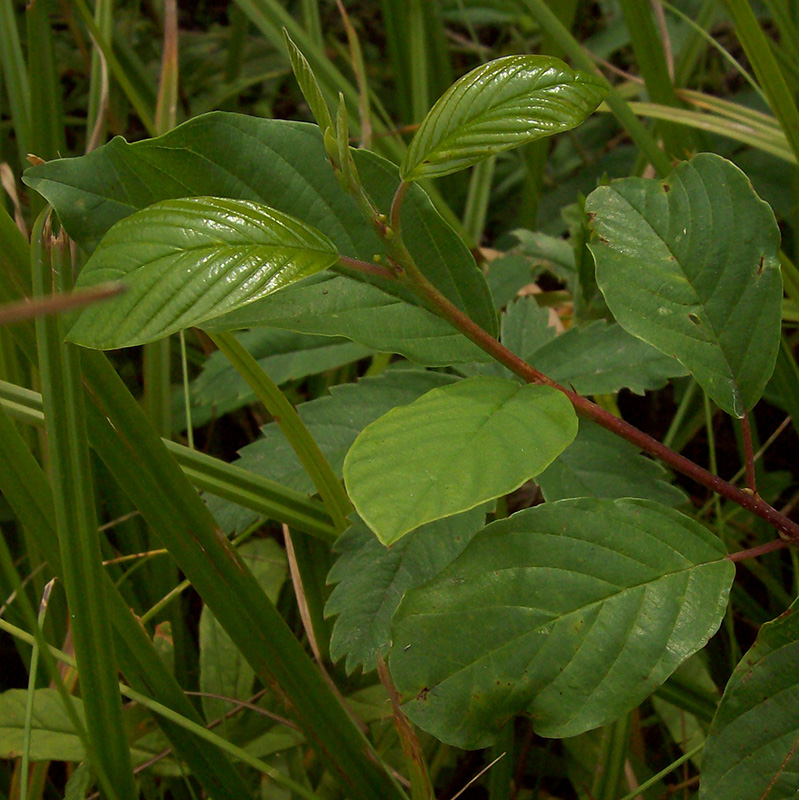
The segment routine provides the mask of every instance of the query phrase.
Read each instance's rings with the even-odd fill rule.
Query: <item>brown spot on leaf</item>
[[[758,265],[757,274],[759,277],[762,273],[764,268],[764,264],[765,260],[764,255],[761,255],[759,261]]]

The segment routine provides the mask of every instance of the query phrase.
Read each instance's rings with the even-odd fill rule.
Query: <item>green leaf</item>
[[[565,395],[547,386],[523,385],[503,378],[475,377],[430,392],[409,405],[395,409],[365,428],[353,445],[344,462],[344,479],[351,499],[359,514],[384,544],[389,545],[420,525],[467,510],[512,491],[547,467],[577,435],[577,417]]]
[[[753,646],[736,668],[728,683],[712,725],[705,750],[699,800],[792,800],[799,791],[799,680],[796,669],[799,652],[799,623],[798,604],[794,603],[783,615],[762,627]]]
[[[111,280],[124,281],[128,291],[107,302],[86,307],[69,333],[70,340],[88,347],[110,349],[146,343],[200,323],[276,291],[300,279],[330,267],[339,259],[334,245],[326,236],[297,220],[260,204],[219,198],[201,197],[161,201],[114,224],[81,272],[75,288],[84,288]]]
[[[631,444],[588,420],[580,419],[578,435],[569,447],[536,479],[546,500],[550,502],[574,497],[616,498],[633,497],[656,501],[669,506],[677,506],[687,501],[681,490],[667,482],[668,474],[658,462],[644,456]]]
[[[488,526],[471,541],[464,553],[431,582],[408,593],[395,614],[390,667],[395,684],[406,700],[402,708],[415,725],[458,747],[477,748],[489,745],[506,721],[526,709],[538,734],[550,737],[568,737],[611,722],[638,705],[688,657],[705,645],[722,620],[735,570],[719,540],[703,526],[673,510],[648,501],[577,499],[539,505]]]
[[[460,79],[442,95],[422,122],[407,151],[400,169],[403,181],[442,176],[464,169],[491,155],[520,146],[534,140],[576,127],[594,110],[606,93],[603,83],[593,75],[574,71],[558,59],[543,56],[513,55],[491,61],[475,69]]]
[[[327,583],[336,584],[325,607],[326,616],[337,615],[330,643],[331,658],[336,661],[346,656],[346,669],[349,674],[360,666],[365,672],[376,669],[376,654],[386,656],[391,642],[390,625],[394,612],[407,591],[430,580],[459,555],[474,535],[485,523],[485,508],[477,508],[449,518],[428,523],[389,548],[381,544],[361,520],[357,520],[337,541],[334,547],[339,556],[328,575]]]
[[[162,200],[196,196],[214,196],[261,203],[308,224],[329,238],[341,255],[372,261],[374,254],[385,255],[385,248],[369,222],[364,219],[351,197],[342,191],[329,163],[317,125],[259,118],[217,111],[188,121],[161,137],[129,144],[120,137],[80,158],[55,160],[26,170],[23,180],[50,201],[70,236],[90,252],[116,221]],[[437,288],[482,327],[496,335],[496,317],[484,278],[467,246],[439,214],[424,191],[416,185],[407,194],[402,209],[406,243],[414,259]],[[369,151],[351,151],[367,194],[387,213],[399,179],[397,166]],[[392,282],[376,280],[384,290],[398,294]]]
[[[446,321],[421,307],[411,304],[374,286],[344,277],[326,277],[304,282],[201,325],[207,331],[231,330],[263,326],[328,336],[344,336],[375,351],[396,353],[425,366],[443,366],[457,363],[488,360],[488,356]]]
[[[357,383],[330,387],[330,395],[300,405],[297,410],[301,418],[336,473],[340,476],[346,454],[362,429],[396,406],[410,403],[432,389],[451,384],[456,378],[444,374],[414,370],[390,370],[377,377],[362,379]],[[262,437],[242,449],[236,466],[305,493],[313,493],[314,487],[293,450],[275,422],[262,427]],[[209,499],[209,505],[220,526],[227,532],[240,531],[259,519],[256,513],[214,497]]]
[[[585,205],[592,219],[593,237],[590,247],[597,263],[597,281],[616,320],[629,332],[681,361],[721,408],[739,418],[758,401],[773,369],[779,344],[782,289],[779,259],[780,236],[772,210],[755,194],[746,176],[734,165],[718,156],[705,153],[679,165],[666,181],[638,178],[621,179],[592,192]]]
[[[200,689],[204,692],[246,701],[252,694],[255,673],[208,607],[204,607],[200,617],[199,642]],[[285,552],[274,539],[257,539],[247,542],[238,549],[239,554],[251,570],[271,602],[275,604],[288,572]],[[233,704],[214,697],[202,697],[202,704],[206,719],[210,721],[222,717],[234,708]]]
[[[310,108],[313,116],[322,131],[332,128],[333,124],[327,104],[323,96],[319,85],[311,67],[304,55],[289,36],[288,32],[284,27],[283,32],[284,42],[289,55],[292,70],[304,97]]]
[[[277,385],[337,368],[372,354],[373,350],[345,339],[301,334],[276,329],[262,328],[240,334],[237,338]],[[204,364],[203,371],[191,384],[192,424],[197,426],[256,401],[254,392],[221,351],[215,351]],[[182,391],[177,391],[173,401],[174,417],[179,426],[186,423]]]
[[[642,396],[646,391],[662,388],[669,379],[687,374],[687,370],[679,362],[626,332],[620,325],[608,325],[603,319],[585,326],[572,328],[524,358],[545,374],[560,383],[572,386],[579,394],[597,394],[614,393],[625,387]]]

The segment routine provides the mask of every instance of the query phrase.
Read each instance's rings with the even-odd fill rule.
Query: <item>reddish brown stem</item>
[[[411,283],[436,309],[468,338],[506,367],[527,382],[548,385],[564,393],[580,415],[593,421],[652,455],[698,483],[743,507],[765,520],[795,544],[799,544],[799,526],[749,490],[743,490],[725,481],[623,420],[606,411],[591,401],[560,385],[519,358],[481,328],[437,290],[421,273],[405,250],[397,260],[405,266]]]
[[[758,557],[768,553],[791,546],[789,542],[783,539],[776,539],[767,543],[751,548],[727,555],[728,560],[736,562]]]
[[[344,266],[362,272],[391,280],[396,277],[394,273],[391,269],[372,263],[344,256],[339,256],[339,263]]]

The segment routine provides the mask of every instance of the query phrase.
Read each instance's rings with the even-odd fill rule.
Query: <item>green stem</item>
[[[285,396],[252,356],[231,333],[220,333],[208,334],[264,404],[279,426],[294,449],[317,489],[333,520],[334,525],[340,533],[349,525],[346,518],[353,508],[338,478],[316,442],[310,434],[294,408]]]

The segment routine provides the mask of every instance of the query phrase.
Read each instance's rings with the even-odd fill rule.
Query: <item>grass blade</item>
[[[28,82],[28,74],[23,57],[13,0],[0,0],[0,61],[16,139],[20,167],[26,164],[26,157],[29,150],[31,135],[31,113],[30,90]]]
[[[117,672],[104,586],[83,402],[79,354],[74,346],[63,343],[63,325],[60,317],[42,317],[37,322],[37,337],[57,524],[65,584],[90,740],[101,770],[113,778],[116,791],[122,800],[134,800],[138,795],[133,778],[129,748],[125,737],[121,701],[116,678]],[[38,294],[45,294],[53,281],[59,290],[68,290],[71,273],[66,238],[53,239],[44,212],[34,227],[32,255],[34,286]]]

